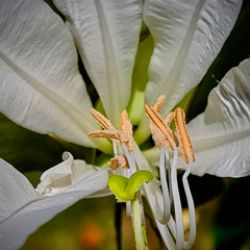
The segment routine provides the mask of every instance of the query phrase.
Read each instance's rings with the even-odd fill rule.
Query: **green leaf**
[[[28,130],[17,125],[2,115],[0,113],[0,157],[7,161],[13,165],[21,171],[43,170],[56,164],[61,161],[61,155],[63,151],[62,147],[57,143],[45,135],[41,135]]]
[[[93,164],[95,160],[95,149],[80,146],[60,140],[53,139],[49,136],[36,133],[22,127],[14,123],[0,113],[0,157],[7,161],[17,168],[19,171],[23,172],[34,171],[38,170],[43,171],[50,167],[55,165],[62,161],[61,157],[63,152],[67,151],[71,152],[76,159],[83,159],[87,162]]]

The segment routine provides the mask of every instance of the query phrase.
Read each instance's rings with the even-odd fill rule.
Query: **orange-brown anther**
[[[145,105],[145,110],[150,119],[156,127],[160,130],[167,140],[172,150],[177,146],[177,145],[174,134],[173,133],[169,127],[164,124],[164,122],[159,115],[153,108],[148,105]]]
[[[120,132],[116,130],[95,130],[97,131],[93,131],[88,134],[89,136],[97,138],[106,138],[112,140],[120,140],[121,136]]]
[[[120,116],[121,124],[121,139],[122,141],[126,146],[129,151],[132,151],[133,149],[133,127],[128,117],[127,111],[124,110],[121,114]]]
[[[165,100],[165,96],[163,95],[162,95],[158,97],[156,102],[153,106],[152,108],[155,110],[153,111],[160,112],[160,110]]]
[[[163,121],[166,126],[170,126],[170,125],[173,120],[175,116],[175,112],[170,112],[164,120],[165,121]]]
[[[170,151],[171,149],[169,142],[165,139],[165,137],[161,131],[157,126],[156,128],[156,125],[151,121],[149,125],[151,130],[152,138],[155,144],[155,146],[159,148],[159,149],[164,148],[168,148]]]
[[[108,164],[110,169],[115,170],[120,167],[123,168],[128,168],[128,163],[125,157],[126,156],[121,155],[117,155],[115,156],[110,160]]]
[[[93,107],[90,112],[96,120],[100,126],[101,127],[104,129],[115,129],[110,121],[111,120],[109,120],[103,115],[95,109]]]
[[[179,135],[180,142],[182,154],[183,154],[184,161],[188,164],[191,157],[192,161],[196,161],[195,160],[194,154],[190,138],[188,134],[185,119],[185,114],[184,110],[178,107],[175,111],[175,119],[177,132]]]
[[[98,123],[104,130],[100,130],[94,131],[89,133],[89,136],[98,138],[103,137],[112,140],[117,144],[120,142],[125,144],[128,150],[131,151],[133,150],[133,134],[132,130],[133,128],[131,123],[128,118],[128,115],[126,111],[121,112],[121,130],[117,130],[108,119],[95,109],[91,109],[91,113],[97,121]]]

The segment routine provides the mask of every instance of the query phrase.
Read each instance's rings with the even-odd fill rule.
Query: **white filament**
[[[173,236],[176,240],[176,249],[191,249],[196,237],[196,225],[195,208],[191,191],[189,186],[188,179],[187,179],[190,173],[191,167],[190,163],[186,167],[186,169],[182,178],[182,181],[187,202],[189,215],[189,235],[187,240],[185,240],[184,235],[184,231],[183,218],[181,200],[180,198],[177,178],[178,152],[178,149],[176,147],[174,150],[174,156],[172,164],[172,167],[170,172],[171,178],[170,186],[172,187],[173,202],[174,206],[175,220],[172,219],[172,215],[168,224],[168,226]]]
[[[187,167],[187,168],[182,178],[182,180],[186,197],[187,202],[188,206],[189,216],[189,235],[188,240],[184,242],[184,249],[190,249],[192,246],[196,238],[196,223],[195,208],[193,199],[191,191],[189,186],[188,179],[187,179],[189,174],[190,174],[191,167],[189,163]]]
[[[118,147],[114,141],[112,141],[113,151],[113,152],[115,156],[119,154],[119,152]]]
[[[122,144],[122,148],[125,156],[128,162],[129,168],[131,172],[131,174],[135,173],[137,171],[137,167],[135,161],[134,162],[133,158],[127,148],[125,144],[122,143],[121,146]]]
[[[158,219],[160,223],[165,224],[169,221],[171,213],[171,207],[169,191],[167,180],[167,174],[166,170],[167,160],[165,156],[165,149],[161,149],[160,156],[159,168],[161,185],[162,190],[163,206],[163,213],[162,218]],[[168,153],[167,154],[168,156]]]
[[[177,179],[177,174],[178,154],[178,149],[176,148],[174,148],[174,156],[172,164],[171,175],[171,183],[173,196],[173,200],[175,216],[176,236],[176,250],[183,249],[184,247],[184,231],[183,222],[182,209]]]

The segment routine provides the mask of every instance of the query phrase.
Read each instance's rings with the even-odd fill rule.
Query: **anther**
[[[165,125],[166,126],[170,126],[171,122],[174,120],[175,116],[175,112],[170,112],[167,116],[163,121]]]
[[[104,129],[102,130],[97,130],[89,133],[88,135],[92,137],[101,138],[101,137],[106,138],[112,140],[117,145],[120,143],[124,143],[128,149],[130,153],[133,149],[133,134],[132,130],[133,128],[131,122],[129,121],[127,112],[125,111],[122,112],[120,117],[121,121],[121,130],[117,130],[108,119],[95,109],[91,109],[91,113],[97,121],[99,125]]]
[[[185,163],[189,163],[190,158],[193,160],[191,161],[195,161],[195,159],[194,154],[190,138],[188,134],[185,119],[185,114],[184,110],[178,107],[175,111],[175,120],[177,132],[179,136],[181,149]]]
[[[128,168],[128,163],[125,157],[126,156],[121,155],[117,155],[115,156],[109,161],[108,165],[110,169],[115,170],[120,167],[121,168]]]
[[[91,112],[92,115],[96,120],[100,126],[101,127],[104,129],[106,129],[110,130],[115,129],[112,124],[110,120],[109,120],[103,115],[95,109],[93,107],[90,112]]]
[[[152,108],[157,112],[160,112],[160,110],[165,100],[165,97],[166,96],[162,95],[158,97],[156,103],[154,104]]]
[[[120,142],[121,134],[120,136],[120,131],[114,130],[95,130],[97,131],[93,131],[88,134],[90,137],[101,138],[106,138],[112,140],[119,140]]]
[[[156,127],[160,130],[165,137],[169,144],[171,149],[174,150],[174,149],[177,145],[177,141],[173,133],[169,127],[165,125],[163,121],[159,115],[153,108],[148,105],[145,105],[145,110],[148,116]]]
[[[128,117],[128,115],[126,111],[125,110],[121,113],[120,117],[121,123],[121,139],[122,141],[126,146],[129,152],[133,151],[133,128],[131,123]]]

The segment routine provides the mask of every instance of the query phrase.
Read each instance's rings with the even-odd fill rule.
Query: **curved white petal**
[[[17,123],[30,129],[42,133],[53,133],[65,140],[79,144],[93,147],[93,143],[86,134],[90,131],[97,128],[96,124],[90,115],[89,111],[91,104],[82,79],[78,71],[77,55],[71,35],[59,17],[43,1],[35,0],[2,0],[0,6],[0,112],[2,112]]]
[[[74,37],[82,59],[87,70],[98,92],[105,110],[109,118],[116,124],[119,122],[119,114],[127,105],[130,97],[130,93],[132,72],[139,37],[142,15],[142,0],[111,0],[107,1],[97,0],[90,1],[86,0],[53,0],[60,11],[65,15],[67,22]]]
[[[192,173],[200,175],[207,173],[219,176],[227,176],[236,177],[245,176],[250,174],[250,156],[249,152],[250,144],[250,59],[246,59],[237,67],[231,69],[225,76],[217,87],[209,94],[208,105],[204,113],[200,115],[188,124],[188,128],[195,152],[196,162],[192,170]]]
[[[155,103],[157,97],[163,94],[167,97],[163,107],[163,112],[168,112],[182,99],[184,95],[200,82],[206,71],[221,49],[235,22],[240,9],[242,1],[238,0],[233,1],[229,0],[222,1],[218,0],[197,0],[183,1],[179,0],[175,1],[169,0],[146,0],[144,10],[144,19],[151,32],[155,42],[155,47],[149,68],[149,81],[146,91],[146,102],[151,104]]]
[[[14,250],[21,246],[29,235],[33,232],[40,226],[57,214],[79,200],[106,187],[108,175],[106,170],[95,170],[89,171],[84,175],[82,170],[81,178],[74,182],[65,189],[60,192],[43,195],[36,191],[34,189],[24,176],[5,161],[0,160],[0,242],[1,249],[8,250]],[[57,174],[59,169],[75,168],[73,158],[70,157],[57,166],[52,169],[50,174]],[[77,163],[77,168],[81,168],[84,169],[87,165],[82,161]],[[62,178],[60,183],[54,179],[51,185],[58,185],[62,184]],[[63,173],[68,172],[64,170]]]
[[[8,163],[1,159],[0,160],[0,224],[7,218],[12,215],[15,211],[24,206],[32,200],[40,199],[42,196],[36,192],[31,184],[24,175],[20,173]]]

